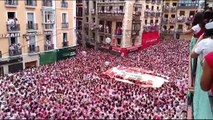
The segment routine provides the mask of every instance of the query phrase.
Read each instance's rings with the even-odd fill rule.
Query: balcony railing
[[[63,43],[62,41],[62,46],[64,47],[68,47],[69,46],[69,42],[68,41],[64,41]]]
[[[38,30],[38,24],[36,23],[32,23],[34,24],[27,24],[27,30]]]
[[[193,22],[194,17],[192,16],[191,16],[187,18],[188,23],[189,22]]]
[[[144,25],[143,30],[143,32],[150,32],[151,30],[151,26]]]
[[[85,15],[89,15],[89,9],[86,8],[85,11]]]
[[[43,0],[43,6],[48,7],[52,7],[52,0]]]
[[[155,17],[156,15],[157,14],[153,11],[151,11],[150,14],[151,17]]]
[[[39,46],[31,45],[29,45],[28,49],[28,53],[36,53],[40,52],[40,50]]]
[[[185,17],[184,16],[180,16],[177,18],[177,22],[183,23],[184,21],[185,23]]]
[[[37,0],[26,0],[25,3],[26,7],[33,7],[37,6]]]
[[[61,7],[64,8],[68,8],[68,2],[64,2],[66,1],[62,2],[61,3]]]
[[[175,32],[179,33],[183,33],[183,29],[177,29],[177,31]]]
[[[169,12],[170,11],[170,7],[168,6],[164,6],[166,7],[162,10],[165,12]]]
[[[5,0],[5,5],[8,6],[17,6],[18,4],[18,0]]]
[[[54,48],[54,44],[45,44],[44,47],[45,52],[46,51],[55,49]]]
[[[146,0],[147,5],[148,4],[151,3],[151,0]]]
[[[171,18],[170,20],[170,24],[175,24],[176,22],[176,18]]]
[[[7,31],[10,32],[20,31],[20,24],[7,24],[6,27],[7,27]]]
[[[172,6],[171,8],[171,12],[176,12],[177,11],[177,7],[176,6]]]
[[[44,29],[47,30],[52,30],[54,27],[54,23],[55,25],[54,21],[50,22],[47,22],[43,23]]]
[[[179,3],[178,6],[179,9],[195,9],[199,7],[199,2],[193,2],[191,3]]]
[[[10,45],[9,50],[9,56],[14,56],[21,55],[22,54],[22,50],[20,45],[14,44],[12,45]]]
[[[68,28],[69,27],[69,23],[62,23],[62,28]]]
[[[91,11],[92,15],[95,15],[96,13],[96,9],[92,9]]]
[[[161,17],[161,13],[159,9],[157,12],[156,10],[156,17]]]
[[[124,10],[125,4],[126,3],[122,1],[120,2],[112,2],[102,3],[98,3],[97,7],[98,5],[98,13],[99,15],[103,15],[118,16],[123,16],[124,14],[124,12],[125,8]],[[102,8],[103,6],[104,8],[104,9]],[[109,7],[112,6],[111,8]],[[120,8],[121,7],[123,8]]]
[[[168,18],[163,18],[162,22],[163,24],[167,24],[168,22]]]

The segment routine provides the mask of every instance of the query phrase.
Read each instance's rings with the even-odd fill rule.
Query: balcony
[[[43,23],[44,30],[53,30],[54,28],[55,21],[51,21]]]
[[[144,25],[143,30],[143,32],[150,32],[151,31],[151,27],[148,25]]]
[[[180,16],[177,18],[177,22],[182,23],[186,22],[185,21],[185,16]]]
[[[178,9],[197,9],[199,6],[199,2],[195,1],[197,2],[187,3],[178,3]]]
[[[179,29],[181,28],[177,29],[177,31],[176,32],[180,34],[183,33],[183,29]]]
[[[150,17],[155,17],[156,15],[157,14],[153,11],[150,12]]]
[[[157,0],[157,5],[160,5],[161,4],[161,0]]]
[[[26,8],[35,8],[37,5],[37,1],[35,0],[26,0],[25,3]]]
[[[61,3],[61,7],[64,8],[68,8],[68,2],[64,2],[66,1],[62,2]]]
[[[125,2],[109,2],[107,3],[98,3],[98,14],[100,18],[105,19],[123,19],[125,13],[124,12]]]
[[[176,18],[171,18],[170,20],[170,24],[175,24],[176,22]]]
[[[153,24],[150,26],[150,31],[152,32],[159,31],[159,25]]]
[[[46,7],[52,7],[53,5],[52,4],[52,0],[43,0],[43,6]]]
[[[5,0],[5,6],[8,7],[17,7],[18,3],[18,0]]]
[[[151,0],[146,0],[147,5],[148,4],[151,3]]]
[[[45,52],[46,51],[55,49],[54,48],[54,44],[45,44],[44,47]]]
[[[155,4],[156,2],[157,1],[153,0],[151,2],[151,4]]]
[[[31,45],[29,45],[28,49],[28,53],[36,53],[40,52],[40,50],[39,46]]]
[[[33,23],[31,24],[27,24],[27,30],[29,31],[38,30],[38,24],[37,23]]]
[[[158,11],[154,12],[156,13],[156,17],[161,17],[161,13],[159,9]]]
[[[168,24],[168,18],[163,18],[162,23],[164,24]]]
[[[62,23],[62,28],[69,28],[69,23]]]
[[[79,5],[83,5],[83,0],[76,0],[76,4]]]
[[[64,41],[63,43],[62,41],[62,47],[68,47],[69,46],[69,42],[68,41]]]
[[[13,57],[11,56],[17,56],[22,54],[22,50],[20,44],[12,44],[14,45],[10,45],[9,48],[9,56]]]
[[[7,24],[6,27],[7,27],[7,31],[10,32],[15,32],[20,31],[20,24]]]
[[[92,9],[91,12],[92,15],[95,15],[96,13],[96,9]]]
[[[176,11],[177,13],[177,7],[176,6],[172,6],[171,8],[171,12],[175,13]]]
[[[187,22],[191,23],[191,21],[192,23],[194,18],[195,17],[191,16],[187,18]]]
[[[163,12],[168,13],[170,11],[170,7],[169,6],[165,6],[165,9],[164,7]]]
[[[89,15],[89,9],[87,7],[85,10],[85,15]]]

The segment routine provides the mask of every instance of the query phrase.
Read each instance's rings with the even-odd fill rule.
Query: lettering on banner
[[[20,37],[20,33],[8,33],[4,34],[0,34],[0,39],[3,38],[7,38],[16,37]]]

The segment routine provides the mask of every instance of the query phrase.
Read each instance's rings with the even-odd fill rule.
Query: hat
[[[206,30],[208,30],[213,29],[213,22],[210,22],[205,25]]]

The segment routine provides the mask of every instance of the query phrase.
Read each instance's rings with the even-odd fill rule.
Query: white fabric
[[[199,58],[203,61],[205,56],[209,53],[213,51],[213,39],[209,38],[205,38],[207,39],[204,39],[197,44],[195,48],[195,53],[199,54]]]
[[[209,22],[211,23],[207,23],[205,26],[206,29],[213,29],[213,22]]]
[[[198,24],[194,26],[193,25],[192,29],[194,32],[194,34],[197,34],[201,29],[200,25]]]

